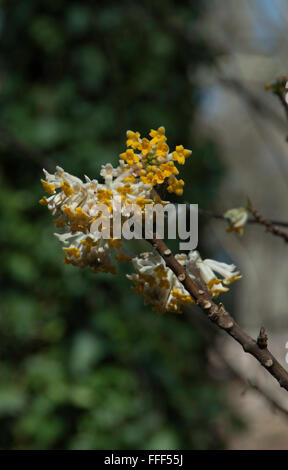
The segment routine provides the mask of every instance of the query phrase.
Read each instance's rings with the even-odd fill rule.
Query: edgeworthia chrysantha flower
[[[246,223],[248,219],[248,212],[246,208],[242,207],[238,208],[234,208],[229,210],[224,214],[224,218],[227,219],[227,220],[229,224],[226,229],[227,232],[234,231],[240,234],[244,233],[243,232],[243,228]]]
[[[179,313],[181,307],[193,303],[192,298],[170,269],[166,267],[162,258],[157,253],[148,253],[132,258],[124,247],[120,237],[110,238],[104,238],[92,229],[99,217],[99,203],[105,213],[102,218],[109,229],[115,219],[122,225],[127,221],[131,204],[136,205],[139,209],[141,217],[145,218],[145,207],[149,204],[161,204],[165,206],[168,202],[162,201],[155,189],[165,182],[168,192],[181,195],[183,191],[184,181],[176,178],[179,172],[175,164],[183,165],[192,152],[179,145],[173,152],[169,152],[164,126],[150,131],[150,139],[140,137],[139,132],[127,131],[127,150],[120,155],[119,165],[115,168],[110,164],[103,165],[100,173],[103,183],[85,176],[84,181],[66,172],[58,166],[52,175],[44,170],[45,179],[41,180],[45,190],[49,195],[42,198],[39,203],[48,207],[52,214],[56,216],[55,225],[62,233],[55,234],[62,244],[66,255],[65,262],[81,268],[88,267],[94,272],[116,273],[117,262],[132,262],[136,273],[128,276],[135,284],[135,289],[144,299],[146,303],[152,304],[155,310],[160,313],[167,311]],[[185,266],[188,273],[192,275],[192,262],[196,264],[209,291],[213,296],[228,290],[227,285],[240,277],[234,266],[212,260],[202,260],[198,252],[192,250],[188,255],[182,254],[176,255],[176,259]],[[121,204],[115,204],[115,200],[120,200]]]

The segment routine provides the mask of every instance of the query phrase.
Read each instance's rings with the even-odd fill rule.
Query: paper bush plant
[[[115,274],[117,270],[117,262],[132,262],[136,273],[128,276],[135,285],[134,290],[159,313],[170,312],[181,313],[181,306],[187,306],[196,302],[156,250],[134,256],[129,254],[119,238],[105,239],[91,229],[92,224],[97,220],[96,209],[100,203],[108,208],[108,225],[114,216],[122,224],[127,220],[131,203],[138,206],[144,220],[146,216],[147,205],[161,204],[165,206],[168,202],[161,199],[156,189],[165,183],[168,193],[183,194],[184,181],[177,178],[179,171],[176,165],[183,165],[192,152],[179,144],[173,152],[169,151],[164,126],[149,132],[150,139],[142,138],[139,132],[127,131],[127,150],[120,155],[119,165],[115,168],[109,163],[101,167],[100,177],[105,181],[101,183],[86,176],[84,181],[66,172],[58,166],[54,175],[44,170],[45,178],[42,182],[43,186],[49,197],[44,196],[39,202],[48,207],[52,214],[58,216],[54,222],[57,228],[62,229],[62,233],[55,234],[64,245],[63,249],[66,255],[65,262],[81,268],[88,267],[95,273],[102,272]],[[234,266],[208,259],[202,260],[200,254],[195,250],[185,254],[179,254],[174,257],[185,269],[191,278],[195,278],[193,271],[196,267],[209,293],[213,297],[229,290],[228,285],[241,277]],[[116,196],[121,197],[121,206],[117,215],[113,200]]]
[[[96,237],[92,227],[99,217],[99,204],[106,209],[105,224],[110,228],[113,218],[117,217],[121,225],[126,223],[132,205],[136,206],[143,220],[147,217],[146,206],[160,204],[164,206],[170,202],[161,199],[158,190],[165,182],[168,193],[182,194],[185,181],[177,178],[179,172],[177,165],[183,165],[192,152],[179,145],[170,153],[164,127],[160,126],[157,130],[152,129],[149,134],[150,139],[141,137],[139,132],[127,131],[126,151],[120,154],[119,165],[115,168],[110,164],[103,165],[99,175],[105,180],[101,183],[85,175],[85,182],[57,167],[55,174],[50,174],[44,169],[45,179],[41,181],[49,197],[44,196],[39,202],[48,208],[57,218],[54,222],[57,228],[62,229],[62,233],[55,234],[63,244],[66,255],[65,262],[81,268],[88,267],[92,272],[117,273],[117,262],[132,262],[136,273],[127,276],[134,284],[134,290],[158,313],[172,312],[181,314],[181,307],[197,304],[209,318],[213,322],[241,344],[244,350],[254,356],[282,386],[288,390],[288,374],[267,348],[267,336],[262,327],[256,342],[236,322],[221,303],[215,303],[213,299],[220,294],[229,290],[227,286],[241,277],[235,266],[209,259],[203,260],[197,250],[174,255],[162,239],[153,231],[147,239],[154,251],[131,255],[122,244],[122,240],[113,234],[113,238],[102,237],[98,230]],[[253,214],[257,222],[264,224],[273,234],[281,236],[287,241],[287,234],[262,217],[249,202],[247,208],[232,209],[219,217],[228,220],[228,231],[234,231],[239,234],[243,234],[243,227],[248,221],[248,209]],[[113,202],[116,197],[122,201],[116,210]]]

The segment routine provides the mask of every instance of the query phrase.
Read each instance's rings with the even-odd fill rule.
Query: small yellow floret
[[[77,258],[80,258],[80,253],[77,247],[71,247],[69,248],[63,248],[63,252],[64,250],[70,258],[71,257],[73,256]]]
[[[185,159],[190,156],[192,152],[190,150],[184,149],[185,148],[181,145],[177,146],[176,147],[176,151],[173,152],[173,160],[176,160],[179,164],[183,164],[185,163]]]
[[[149,140],[145,138],[144,137],[139,145],[139,148],[141,151],[143,155],[147,155],[152,149],[152,148],[151,144]]]
[[[126,134],[127,136],[127,141],[126,143],[128,148],[130,146],[136,149],[140,146],[139,145],[140,133],[138,132],[134,132],[130,130],[128,130]]]
[[[139,162],[139,156],[134,153],[133,149],[127,149],[125,153],[120,154],[120,158],[128,163],[129,166],[133,166],[135,162],[136,163]]]
[[[134,181],[136,181],[134,176],[132,175],[129,176],[123,179],[123,182],[129,182],[133,184],[136,182]]]
[[[158,129],[158,130],[151,129],[150,133],[148,134],[152,137],[151,142],[152,145],[155,144],[160,141],[164,141],[167,139],[165,135],[165,128],[162,126],[161,125]]]
[[[48,184],[45,180],[41,179],[41,182],[45,191],[51,195],[55,192],[55,186],[53,184],[49,183]]]
[[[68,182],[62,182],[61,184],[61,188],[67,197],[68,197],[74,194],[74,190],[73,189]]]
[[[173,176],[169,178],[168,182],[169,184],[167,188],[167,191],[171,193],[175,193],[176,195],[180,196],[183,194],[183,190],[184,182],[182,179],[178,180]]]
[[[165,157],[167,154],[169,150],[169,148],[166,142],[160,142],[157,144],[156,151],[156,155],[161,157]]]
[[[128,194],[132,194],[133,192],[129,183],[128,183],[123,186],[119,186],[117,189],[117,192],[120,193],[122,198],[125,199],[127,195]]]
[[[46,196],[44,196],[40,199],[39,203],[42,205],[47,206],[48,204],[48,202]]]

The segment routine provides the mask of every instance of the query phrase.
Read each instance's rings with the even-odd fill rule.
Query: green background
[[[158,316],[131,291],[131,283],[122,275],[95,275],[64,264],[60,244],[52,234],[55,230],[50,213],[37,203],[43,192],[40,182],[43,167],[53,171],[57,164],[72,174],[97,178],[101,164],[108,162],[115,164],[125,145],[125,133],[128,128],[145,134],[161,125],[165,125],[170,147],[181,144],[194,151],[182,174],[186,182],[183,199],[208,208],[216,192],[223,170],[215,143],[197,137],[194,127],[202,92],[196,79],[199,66],[215,66],[218,54],[195,27],[201,15],[205,15],[206,2],[170,1],[67,1],[8,0],[0,3],[0,153],[1,157],[0,180],[1,293],[0,300],[0,449],[211,449],[225,447],[218,424],[231,422],[231,413],[227,408],[223,387],[211,378],[207,366],[207,347],[213,340],[213,334],[205,335],[189,311],[180,316],[169,314]]]

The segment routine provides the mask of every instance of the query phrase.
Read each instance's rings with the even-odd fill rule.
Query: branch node
[[[224,330],[229,330],[233,327],[234,323],[233,320],[229,320],[227,323],[226,320],[223,324],[222,328],[226,329]]]
[[[185,280],[186,276],[186,274],[184,273],[180,273],[178,276],[178,280],[181,282],[183,282]]]
[[[262,349],[266,349],[267,347],[268,341],[268,337],[267,335],[264,327],[261,327],[260,330],[259,334],[257,338],[257,342],[258,346]]]
[[[164,252],[165,257],[166,256],[170,256],[172,253],[170,249],[166,249]]]
[[[272,359],[268,359],[268,360],[264,362],[264,366],[267,368],[269,368],[273,365],[273,361]]]

